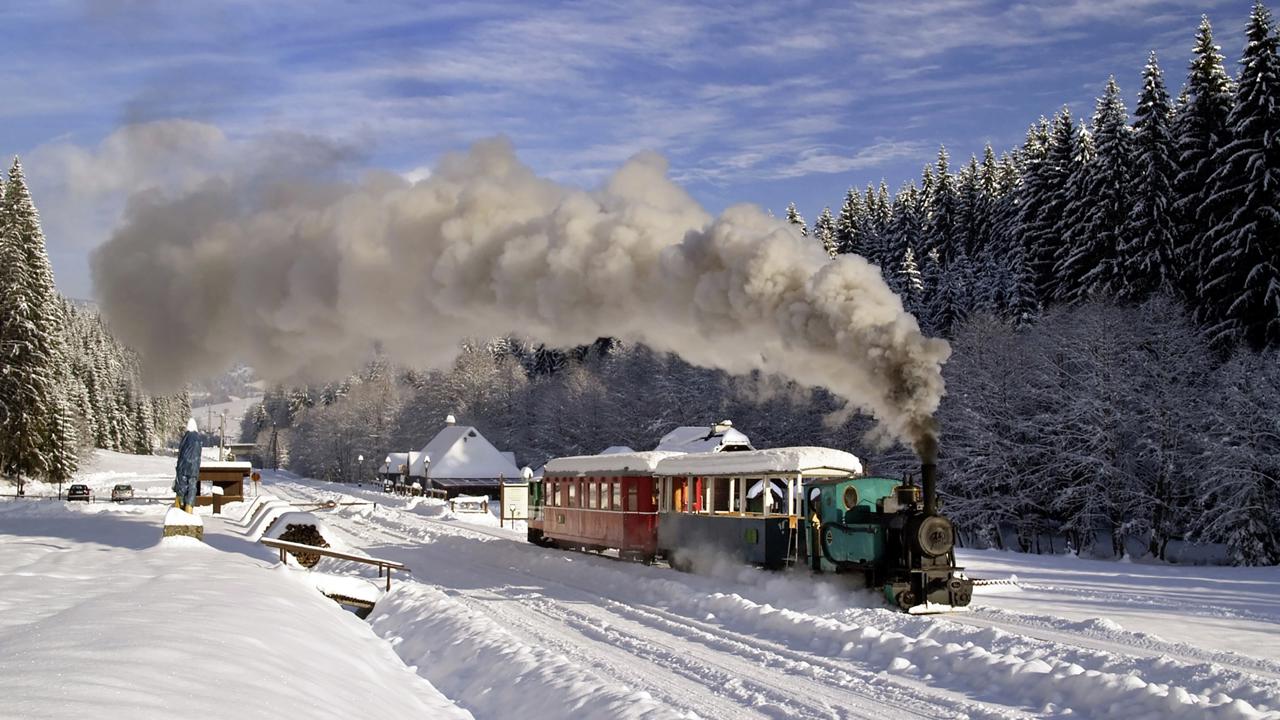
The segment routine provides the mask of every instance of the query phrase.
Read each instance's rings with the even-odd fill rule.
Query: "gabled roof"
[[[426,461],[426,476],[432,479],[494,479],[502,477],[508,480],[518,480],[522,477],[520,469],[505,454],[498,450],[473,427],[462,425],[447,425],[418,453],[411,468],[411,475],[423,477],[424,458]]]

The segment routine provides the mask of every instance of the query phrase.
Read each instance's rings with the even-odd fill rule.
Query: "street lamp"
[[[358,454],[358,472],[357,483],[362,484],[363,477],[363,473],[362,466],[364,458],[362,454]]]

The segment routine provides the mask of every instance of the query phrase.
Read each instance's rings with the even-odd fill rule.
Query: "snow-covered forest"
[[[950,512],[971,542],[1038,552],[1072,549],[1104,555],[1145,552],[1165,558],[1172,540],[1222,544],[1234,563],[1280,563],[1280,536],[1269,519],[1280,513],[1280,246],[1280,150],[1269,136],[1280,123],[1280,64],[1275,27],[1265,6],[1252,11],[1239,75],[1231,78],[1206,17],[1197,32],[1185,86],[1172,101],[1154,54],[1142,73],[1142,92],[1131,123],[1115,79],[1107,80],[1091,123],[1077,121],[1067,109],[1032,125],[1024,145],[998,156],[990,146],[955,173],[946,150],[892,197],[886,184],[848,191],[837,213],[824,209],[810,230],[793,203],[785,217],[832,254],[858,253],[874,261],[928,331],[950,338],[956,353],[945,369],[948,391],[939,417],[943,431],[943,487]],[[378,360],[343,382],[321,387],[275,388],[246,420],[242,434],[268,448],[274,430],[276,460],[308,475],[346,480],[371,471],[385,452],[421,447],[450,412],[480,427],[490,439],[533,467],[556,455],[595,452],[615,443],[650,449],[671,426],[731,419],[760,446],[824,443],[853,449],[881,472],[910,472],[915,458],[899,448],[880,453],[862,438],[871,424],[866,418],[831,419],[837,405],[825,392],[766,376],[734,377],[610,339],[567,351],[507,338],[465,345],[454,367],[446,371],[397,370]]]
[[[91,447],[145,454],[164,444],[182,427],[191,409],[186,395],[150,397],[141,389],[138,358],[114,339],[94,309],[67,301],[58,295],[37,210],[30,194],[20,161],[15,159],[0,189],[0,476],[19,483],[28,478],[64,483],[76,470],[81,452]]]

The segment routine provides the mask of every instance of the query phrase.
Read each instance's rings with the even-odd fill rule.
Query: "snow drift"
[[[451,362],[461,338],[511,332],[556,345],[584,344],[606,335],[641,342],[698,364],[737,373],[758,369],[827,388],[878,419],[881,431],[930,456],[934,443],[933,416],[943,391],[941,367],[951,351],[945,341],[926,338],[873,265],[853,254],[830,260],[818,245],[756,207],[738,204],[714,219],[666,175],[666,162],[655,154],[636,155],[595,192],[569,188],[536,176],[503,140],[489,140],[442,159],[429,178],[413,184],[391,174],[374,173],[357,182],[324,184],[308,177],[285,181],[274,167],[268,180],[244,176],[212,181],[178,198],[134,197],[121,227],[92,257],[94,283],[105,313],[122,339],[142,354],[148,375],[156,386],[175,385],[190,377],[222,371],[236,359],[246,360],[268,378],[327,377],[351,370],[378,344],[392,357],[418,364]]]

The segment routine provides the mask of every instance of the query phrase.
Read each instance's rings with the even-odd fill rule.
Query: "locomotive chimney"
[[[937,466],[935,463],[926,463],[922,464],[921,471],[921,475],[923,490],[923,495],[924,511],[926,515],[935,515],[937,511],[936,506],[936,488]]]

